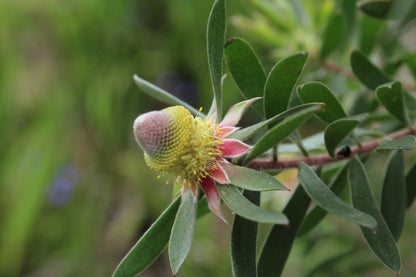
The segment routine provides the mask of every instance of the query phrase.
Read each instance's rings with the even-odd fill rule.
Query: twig
[[[370,152],[379,146],[382,139],[381,138],[365,143],[360,146],[356,146],[351,148],[351,154],[347,157],[333,158],[328,154],[324,154],[306,157],[302,157],[293,159],[280,160],[276,161],[270,160],[263,160],[259,159],[251,161],[247,167],[258,170],[273,169],[281,169],[294,168],[299,167],[302,162],[303,162],[309,165],[322,165],[354,157],[355,155],[359,155],[364,154]],[[416,129],[404,129],[386,136],[383,138],[396,139],[400,138],[407,135],[416,135]]]

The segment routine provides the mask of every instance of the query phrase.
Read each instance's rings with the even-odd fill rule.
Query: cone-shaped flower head
[[[144,152],[145,160],[148,166],[153,169],[164,173],[166,172],[174,176],[177,184],[184,188],[190,187],[194,193],[200,184],[207,197],[209,206],[212,211],[224,220],[220,208],[220,196],[215,183],[227,184],[231,183],[228,175],[234,172],[227,172],[224,168],[230,167],[230,163],[225,158],[239,157],[248,151],[251,147],[236,139],[227,139],[227,136],[236,130],[235,126],[248,106],[259,98],[255,98],[235,104],[228,112],[220,123],[216,124],[215,116],[203,118],[192,116],[188,110],[181,106],[173,106],[160,111],[155,111],[143,114],[136,118],[133,127],[135,137],[139,145]]]
[[[183,186],[196,186],[202,179],[208,175],[215,165],[217,158],[221,156],[221,152],[219,148],[221,142],[215,134],[215,127],[211,122],[198,117],[193,117],[188,110],[180,106],[174,106],[163,110],[146,113],[137,117],[134,123],[134,132],[137,142],[144,152],[146,162],[148,166],[155,170],[163,172],[167,172],[174,176],[178,177],[178,182]]]

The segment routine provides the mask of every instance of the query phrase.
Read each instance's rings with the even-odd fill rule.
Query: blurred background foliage
[[[0,7],[0,276],[109,276],[126,252],[170,202],[172,189],[156,178],[157,174],[147,168],[132,135],[131,125],[136,116],[147,111],[163,108],[161,104],[140,93],[133,83],[132,76],[136,73],[193,105],[207,109],[212,98],[206,55],[205,32],[211,1],[173,0],[123,0],[119,1],[99,0],[2,0]],[[365,98],[365,89],[351,76],[348,59],[351,49],[360,48],[391,75],[400,74],[402,80],[413,84],[416,71],[414,33],[410,14],[400,25],[368,16],[359,11],[355,1],[293,1],[295,9],[287,0],[228,1],[229,36],[243,36],[254,46],[267,70],[283,56],[298,51],[309,51],[310,57],[302,81],[312,80],[325,81],[353,111],[361,98],[370,106],[372,101]],[[287,276],[391,276],[368,252],[356,227],[330,216],[315,231],[299,240],[292,252],[286,271]],[[214,216],[209,215],[199,220],[191,253],[181,270],[181,276],[231,276],[229,257],[229,228]],[[404,234],[399,244],[403,255],[404,267],[401,276],[413,276],[416,271],[416,219],[414,208],[407,218]],[[320,48],[328,25],[338,14],[346,29],[338,42],[345,46],[324,57]],[[141,276],[170,276],[170,271],[166,256],[162,257]],[[240,100],[242,95],[229,77],[224,83],[225,101],[228,106]],[[278,199],[271,193],[265,195],[264,206],[281,207],[287,199]],[[369,175],[376,187],[383,182],[378,171]],[[382,154],[377,154],[370,163],[380,163]],[[319,275],[313,271],[317,265],[321,267]],[[283,179],[291,183],[292,173]],[[261,226],[264,232],[271,226]]]

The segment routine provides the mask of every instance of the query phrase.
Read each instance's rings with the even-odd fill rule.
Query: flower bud
[[[136,139],[139,145],[144,152],[145,160],[148,166],[157,171],[167,172],[176,177],[181,186],[191,185],[195,186],[200,182],[202,178],[206,177],[214,166],[217,158],[222,154],[219,148],[220,141],[215,135],[213,122],[198,117],[194,118],[186,108],[179,106],[174,106],[160,111],[150,112],[137,117],[133,126]]]
[[[144,152],[146,162],[149,167],[158,171],[170,171],[171,167],[175,166],[175,162],[177,162],[178,158],[183,155],[187,144],[191,136],[192,128],[192,122],[193,118],[187,109],[179,106],[175,106],[159,111],[148,112],[136,118],[133,127],[136,140]]]

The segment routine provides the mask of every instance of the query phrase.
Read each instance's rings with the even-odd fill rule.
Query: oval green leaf
[[[350,63],[351,61],[351,66],[352,70],[355,75],[365,86],[371,90],[375,90],[379,86],[390,81],[390,78],[386,75],[370,61],[368,59],[361,51],[356,50],[351,53]]]
[[[283,211],[289,219],[290,223],[290,227],[287,226],[275,225],[270,232],[262,248],[257,265],[258,273],[258,277],[270,277],[281,276],[285,264],[292,248],[293,243],[297,234],[302,221],[310,203],[310,199],[301,185],[299,185]]]
[[[359,115],[340,119],[339,119],[331,123],[326,127],[324,137],[327,150],[331,157],[335,157],[335,151],[338,145],[342,143],[342,142],[352,131],[355,128],[367,118],[368,114]]]
[[[298,235],[299,237],[304,235],[311,231],[315,227],[318,225],[327,214],[328,212],[319,206],[315,206],[311,212],[309,212],[302,224]],[[347,183],[348,169],[348,164],[343,167],[343,168],[334,180],[332,184],[329,186],[331,190],[336,196],[340,197],[340,195],[343,191]]]
[[[356,77],[369,89],[374,91],[378,86],[382,85],[391,81],[391,79],[371,62],[361,51],[356,50],[351,53],[350,61],[352,70]],[[404,91],[404,100],[407,108],[412,109],[416,109],[416,99],[406,91]]]
[[[221,163],[221,167],[225,170],[232,184],[242,188],[254,191],[284,190],[288,189],[276,179],[269,175],[259,171],[247,168],[225,163]]]
[[[404,160],[404,154],[402,150],[398,150],[393,152],[388,164],[383,185],[381,201],[381,212],[395,240],[398,241],[402,232],[405,218],[407,198],[406,195],[406,184],[404,172],[405,165]]]
[[[182,196],[182,200],[177,213],[175,219],[171,232],[169,242],[169,259],[172,271],[174,275],[178,272],[180,267],[184,261],[188,254],[191,248],[195,226],[196,217],[197,211],[197,197],[193,195],[191,189],[187,189],[187,190]]]
[[[282,59],[275,65],[267,77],[264,89],[264,107],[266,118],[270,118],[286,110],[288,106],[289,100],[292,92],[301,74],[308,56],[307,52],[299,52]]]
[[[278,224],[282,224],[284,225],[289,223],[289,221],[285,214],[271,211],[263,209],[250,202],[247,198],[245,198],[239,190],[235,186],[231,185],[224,185],[218,184],[217,187],[221,197],[230,209],[242,217],[255,222],[267,223]]]
[[[240,140],[246,139],[270,124],[278,121],[290,115],[303,111],[307,109],[315,110],[321,109],[324,103],[309,103],[307,104],[303,104],[296,106],[274,116],[273,117],[253,125],[236,131],[226,137],[228,138],[232,138]]]
[[[358,210],[353,208],[338,197],[326,186],[309,166],[302,162],[298,175],[298,179],[308,195],[322,208],[346,220],[363,226],[372,228],[376,227],[377,223],[375,219],[371,216]]]
[[[367,175],[364,166],[356,156],[352,161],[350,165],[348,178],[351,191],[351,195],[353,206],[365,213],[369,214],[375,218],[377,222],[377,230],[372,230],[365,227],[360,227],[364,237],[366,240],[369,246],[382,263],[396,274],[400,271],[401,265],[401,260],[399,251],[396,242],[379,210],[375,199],[370,187]]]
[[[201,115],[201,113],[190,105],[186,103],[174,96],[160,88],[154,85],[153,84],[142,79],[136,75],[133,76],[134,80],[137,86],[144,92],[153,98],[167,104],[174,105],[179,105],[185,107],[195,115]]]
[[[376,93],[377,97],[383,106],[395,117],[402,122],[407,123],[408,121],[407,112],[405,108],[404,101],[402,86],[400,82],[396,81],[396,82],[387,83],[380,86],[376,89]]]
[[[384,21],[373,18],[371,17],[365,16],[361,18],[360,25],[359,46],[360,50],[367,55],[371,53],[375,46],[379,37],[380,33],[386,22]]]
[[[222,74],[223,52],[223,48],[225,39],[226,27],[226,21],[225,0],[216,0],[214,3],[209,16],[207,27],[207,49],[209,70],[216,103],[218,118],[221,119],[222,117],[222,101],[221,82]]]
[[[271,129],[263,136],[260,139],[247,156],[246,161],[247,162],[271,148],[276,145],[282,140],[288,136],[293,132],[307,120],[311,115],[315,113],[316,108],[311,110],[307,109],[292,116],[288,117],[283,121],[279,123]]]
[[[358,3],[362,11],[366,14],[373,17],[380,19],[385,19],[388,15],[390,11],[390,9],[392,5],[392,1],[390,0],[363,0]]]
[[[119,264],[112,275],[114,277],[131,277],[137,275],[148,267],[161,253],[168,243],[172,226],[174,222],[177,211],[180,204],[181,198],[179,197],[169,205],[169,206],[159,217],[126,255]]]
[[[413,150],[416,142],[416,137],[411,135],[409,135],[394,140],[386,139],[382,140],[380,144],[376,150],[399,150],[397,149],[406,150]]]
[[[406,204],[407,202],[407,208],[410,208],[412,205],[416,196],[416,162],[407,173],[406,176],[406,189],[407,199]]]
[[[248,43],[248,42],[241,38],[229,38],[225,46],[225,58],[230,72],[237,85],[245,97],[245,98],[250,99],[257,97],[262,97],[266,78],[266,74],[257,56],[252,48]],[[259,101],[253,105],[262,115],[263,113],[263,103]]]
[[[347,117],[347,115],[343,107],[336,96],[334,94],[327,86],[322,83],[318,82],[310,82],[298,87],[298,94],[301,99],[304,103],[318,102],[322,102],[326,104],[316,115],[326,122],[330,123],[335,120],[342,118]]]
[[[338,47],[344,39],[346,30],[346,19],[344,14],[340,12],[335,12],[331,18],[328,21],[322,36],[322,41],[321,54],[320,52],[321,59],[324,59]]]
[[[231,256],[233,276],[236,277],[253,277],[257,276],[256,260],[257,246],[257,234],[258,224],[237,215],[236,214],[232,228],[231,241]],[[247,190],[242,194],[255,205],[260,206],[260,192],[256,192]]]

